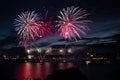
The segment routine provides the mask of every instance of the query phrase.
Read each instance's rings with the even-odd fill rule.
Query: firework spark
[[[43,36],[46,36],[54,34],[56,31],[56,30],[52,22],[54,20],[50,18],[47,19],[43,20],[42,29],[41,28],[42,31],[41,32]]]
[[[20,16],[19,14],[17,19],[15,19],[15,26],[18,26],[14,29],[19,33],[17,34],[21,37],[19,37],[20,39],[20,43],[25,44],[29,41],[32,40],[33,40],[37,37],[40,37],[41,35],[40,30],[41,24],[37,23],[39,19],[38,14],[36,14],[33,10],[32,12],[28,11],[24,12],[26,13],[21,13]]]
[[[58,24],[55,26],[59,27],[59,30],[58,30],[63,37],[67,39],[72,40],[72,39],[77,40],[77,36],[79,38],[81,38],[81,34],[87,34],[84,32],[88,29],[86,25],[87,24],[85,23],[90,21],[85,19],[88,14],[87,13],[86,14],[84,10],[80,9],[77,7],[76,8],[73,6],[71,7],[67,7],[67,9],[63,8],[61,12],[60,10],[60,15],[57,17],[61,20],[57,21]]]
[[[43,24],[42,25],[42,30],[41,28],[42,31],[41,32],[43,36],[46,36],[54,34],[56,31],[56,30],[53,24],[53,17],[48,17],[48,9],[45,14],[45,16],[43,20],[42,19]]]

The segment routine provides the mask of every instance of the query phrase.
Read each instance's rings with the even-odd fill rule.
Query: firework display
[[[18,33],[20,42],[19,43],[24,45],[26,48],[25,44],[26,46],[30,40],[31,42],[36,40],[36,38],[44,37],[50,35],[51,33],[55,33],[57,31],[59,32],[61,36],[62,36],[66,39],[71,40],[76,40],[81,38],[81,35],[85,35],[88,28],[86,25],[87,22],[89,22],[89,20],[86,20],[86,15],[87,17],[88,13],[85,13],[85,11],[81,9],[80,9],[77,7],[72,6],[70,7],[65,8],[67,9],[64,8],[60,11],[60,15],[57,16],[59,20],[55,20],[56,24],[54,24],[54,21],[52,17],[47,18],[48,12],[48,10],[45,15],[45,19],[40,19],[39,15],[33,11],[27,11],[23,13],[23,12],[19,15],[18,16],[15,20],[15,26],[18,26],[15,29],[17,32]]]
[[[20,16],[19,14],[17,19],[15,19],[15,26],[17,26],[15,29],[18,33],[20,39],[20,43],[23,43],[24,44],[31,40],[35,40],[36,37],[40,37],[41,35],[40,30],[41,24],[39,23],[40,24],[37,23],[39,20],[38,14],[33,11],[32,12],[28,11],[24,12],[26,13],[21,13]]]
[[[80,9],[77,7],[71,6],[73,7],[67,7],[66,9],[64,8],[60,11],[60,15],[58,16],[57,16],[60,20],[56,22],[59,23],[55,26],[59,27],[59,28],[58,32],[59,30],[60,34],[61,35],[66,39],[73,40],[71,39],[77,40],[77,36],[79,38],[81,38],[81,34],[85,35],[86,33],[84,32],[88,29],[86,25],[86,22],[89,22],[89,20],[85,20],[85,19],[88,14],[87,13],[86,14],[84,10]]]
[[[42,20],[42,28],[41,26],[42,30],[41,28],[41,33],[43,37],[46,36],[50,35],[56,32],[56,30],[53,24],[53,17],[48,17],[48,9],[45,14],[45,16]]]

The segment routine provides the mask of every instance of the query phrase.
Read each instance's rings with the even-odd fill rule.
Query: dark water
[[[65,63],[59,62],[46,62],[42,65],[39,64],[41,63],[20,63],[6,62],[8,63],[4,62],[5,63],[1,62],[0,62],[0,80],[27,80],[29,78],[33,79],[32,80],[36,78],[41,78],[43,80],[47,77],[47,75],[51,74],[54,71],[60,69],[66,69],[72,67],[76,67],[80,69],[83,73],[87,75],[89,80],[116,80],[120,80],[120,79],[118,79],[119,77],[120,71],[119,73],[120,69],[119,69],[120,67],[119,62],[108,62],[110,63],[102,62],[93,62],[88,65],[85,64],[85,62],[69,62]]]

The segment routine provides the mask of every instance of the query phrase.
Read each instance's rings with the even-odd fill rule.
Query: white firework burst
[[[26,43],[27,41],[34,40],[36,36],[37,37],[38,37],[42,36],[40,34],[40,30],[39,32],[40,28],[41,25],[37,23],[40,18],[39,19],[38,14],[33,11],[27,11],[25,12],[23,14],[23,12],[19,15],[18,16],[15,20],[15,26],[18,26],[14,29],[17,31],[20,38],[20,43]]]
[[[88,14],[89,13],[85,13],[85,11],[81,9],[80,9],[77,7],[71,6],[73,7],[67,7],[67,9],[63,8],[61,12],[60,10],[60,15],[57,17],[61,20],[57,21],[58,24],[55,26],[59,27],[58,31],[60,32],[60,36],[61,34],[64,38],[68,38],[70,41],[73,37],[73,39],[77,40],[77,37],[81,38],[81,34],[87,34],[85,32],[88,28],[86,25],[87,22],[90,22],[90,20],[87,20],[85,19]]]

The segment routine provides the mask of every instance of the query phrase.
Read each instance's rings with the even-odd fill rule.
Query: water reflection
[[[54,66],[50,63],[47,62],[42,65],[39,64],[41,63],[33,63],[35,64],[29,63],[25,63],[18,65],[17,69],[16,70],[17,73],[16,74],[17,78],[16,76],[17,80],[24,80],[29,78],[30,80],[30,78],[33,79],[37,78],[41,78],[41,80],[44,80],[47,76],[47,75],[51,74],[54,69],[52,69],[52,66]],[[74,66],[73,65],[72,63],[57,63],[59,64],[55,64],[59,67],[56,69],[66,69]]]
[[[79,61],[81,62],[72,62],[68,63],[68,62],[63,63],[59,62],[52,62],[52,61],[49,63],[45,63],[42,65],[39,64],[41,63],[12,63],[4,62],[0,62],[0,78],[1,76],[0,80],[30,80],[31,77],[31,80],[35,80],[36,77],[40,79],[36,79],[37,80],[41,79],[42,80],[49,74],[50,74],[54,71],[60,69],[64,69],[69,68],[73,66],[77,68],[82,71],[82,73],[86,74],[87,75],[89,80],[119,80],[114,78],[119,77],[117,74],[120,72],[120,68],[119,64],[120,66],[119,60],[118,62],[114,61],[116,62],[113,61],[109,63],[106,63],[106,61],[101,61],[91,62],[90,64],[86,65],[85,62]],[[27,79],[28,78],[30,79]]]
[[[74,66],[73,63],[59,63],[59,69],[66,69]]]
[[[31,72],[32,74],[32,69],[31,71],[32,67],[30,63],[26,63],[24,64],[19,65],[16,72],[17,72],[16,75],[17,73],[17,78],[18,80],[22,80],[31,76],[32,76]]]

